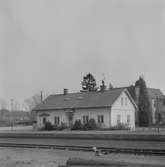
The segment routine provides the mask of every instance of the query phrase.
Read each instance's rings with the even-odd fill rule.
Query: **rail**
[[[6,147],[23,148],[31,148],[48,149],[56,149],[63,150],[80,151],[84,151],[91,152],[93,151],[92,146],[78,146],[69,145],[71,146],[61,145],[55,145],[37,144],[29,144],[11,143],[0,143],[0,147]],[[145,149],[131,148],[127,148],[103,147],[97,147],[97,148],[100,152],[100,153],[104,154],[117,153],[131,154],[146,155],[152,155],[161,156],[165,156],[165,149]]]

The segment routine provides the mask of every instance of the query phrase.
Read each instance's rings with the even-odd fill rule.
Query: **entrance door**
[[[46,117],[43,117],[43,121],[42,122],[44,126],[46,122]]]

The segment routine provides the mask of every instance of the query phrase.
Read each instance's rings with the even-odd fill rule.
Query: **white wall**
[[[110,109],[106,108],[102,108],[98,109],[81,109],[75,110],[73,117],[73,124],[75,121],[76,120],[80,119],[83,124],[83,117],[84,115],[88,115],[90,120],[92,118],[95,119],[96,123],[97,123],[98,119],[98,115],[104,115],[104,122],[103,126],[105,127],[109,127],[110,125]],[[47,117],[46,116],[47,121],[50,121],[53,125],[54,123],[54,118],[55,116],[59,116],[60,118],[60,122],[63,122],[68,124],[69,126],[69,122],[66,114],[65,111],[61,110],[57,111],[41,111],[37,113],[37,124],[40,128],[41,127],[43,126],[42,119],[43,121],[43,117],[40,117],[38,116],[44,113],[51,115]]]
[[[135,108],[131,101],[130,100],[125,92],[123,92],[118,98],[112,106],[111,111],[111,125],[113,126],[117,125],[117,115],[120,115],[121,119],[121,123],[127,124],[127,115],[130,115],[130,125],[129,125],[133,130],[135,127]],[[121,100],[123,97],[123,105],[121,104]],[[125,103],[126,101],[127,98],[127,104]]]
[[[73,119],[73,122],[76,122],[74,121],[80,119],[82,123],[83,121],[83,117],[84,115],[88,115],[90,120],[91,119],[93,118],[94,120],[95,118],[96,124],[98,120],[98,115],[104,115],[104,125],[105,127],[109,127],[110,125],[110,109],[106,108],[101,108],[97,109],[80,109],[75,111]]]
[[[40,128],[41,127],[43,126],[42,121],[42,120],[44,116],[42,117],[40,117],[38,116],[44,113],[51,115],[46,117],[47,121],[50,121],[54,126],[54,117],[56,116],[60,117],[60,123],[63,122],[63,123],[67,123],[68,125],[68,121],[65,111],[61,110],[57,110],[59,111],[41,111],[37,113],[37,124]]]
[[[95,119],[95,120],[97,124],[98,119],[98,115],[104,115],[104,123],[105,127],[108,127],[117,125],[117,115],[120,115],[121,117],[121,123],[127,124],[127,115],[130,115],[130,126],[133,130],[135,127],[135,108],[125,92],[123,92],[118,98],[112,106],[112,108],[106,108],[88,109],[79,109],[75,110],[73,117],[73,124],[76,120],[80,119],[82,123],[83,121],[83,117],[84,115],[88,115],[90,120],[91,118]],[[64,110],[60,110],[58,111],[46,111],[38,112],[37,114],[37,118],[38,126],[41,127],[42,125],[42,121],[40,117],[38,115],[42,114],[43,113],[47,113],[51,115],[46,119],[49,120],[53,125],[54,123],[54,118],[55,116],[59,116],[60,118],[60,122],[63,122],[69,124],[68,119],[68,118],[65,111]],[[123,98],[123,105],[121,105],[121,98]],[[127,106],[125,103],[125,99],[127,99]]]

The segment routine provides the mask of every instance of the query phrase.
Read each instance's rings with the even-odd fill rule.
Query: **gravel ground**
[[[113,160],[123,162],[141,162],[149,164],[165,164],[165,157],[149,156],[140,156],[121,154],[116,154],[104,155],[97,157],[95,157],[94,153],[88,152],[82,152],[70,151],[54,150],[34,149],[26,149],[6,148],[0,148],[0,167],[57,167],[59,163],[60,164],[65,164],[66,160],[69,158],[78,157],[88,159],[92,159]]]
[[[40,131],[34,130],[33,131],[32,126],[17,126],[13,127],[13,130],[11,130],[11,127],[0,127],[0,133],[39,133],[43,134],[47,133],[50,134],[57,133],[62,134],[60,133],[69,134],[75,133],[73,134],[140,134],[138,135],[144,134],[161,135],[165,135],[165,127],[160,129],[160,130],[159,134],[157,128],[136,128],[136,130],[135,131],[119,130],[104,130],[96,131],[98,130],[84,131],[72,131],[68,130],[58,131]]]

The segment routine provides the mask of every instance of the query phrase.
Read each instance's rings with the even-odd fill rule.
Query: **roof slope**
[[[159,97],[163,96],[163,94],[160,89],[151,88],[147,88],[149,96],[152,98],[155,98],[159,96]]]
[[[122,89],[113,89],[102,92],[95,92],[77,93],[70,93],[66,95],[60,94],[47,96],[49,97],[46,99],[34,109],[35,111],[44,110],[63,109],[82,108],[102,107],[110,107],[119,96],[124,90],[124,88],[120,88]]]

